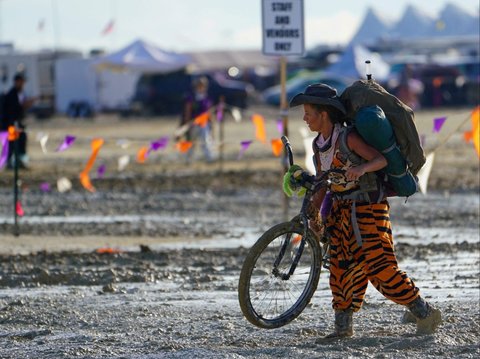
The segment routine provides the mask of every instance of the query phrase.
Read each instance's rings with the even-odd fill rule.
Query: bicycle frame
[[[291,222],[300,220],[302,222],[304,229],[301,241],[295,256],[290,267],[289,271],[281,276],[281,280],[288,280],[294,272],[303,253],[303,251],[309,231],[309,220],[307,214],[307,210],[310,203],[310,200],[313,194],[322,187],[327,185],[325,178],[327,178],[329,171],[326,171],[318,180],[317,184],[311,188],[307,188],[301,207],[300,214],[293,218]],[[274,263],[272,273],[275,277],[279,276],[278,266],[283,258],[289,245],[291,240],[290,234],[285,240]],[[291,146],[286,136],[282,136],[282,141],[285,147],[290,166],[293,166],[293,154]],[[328,255],[324,252],[324,256]]]

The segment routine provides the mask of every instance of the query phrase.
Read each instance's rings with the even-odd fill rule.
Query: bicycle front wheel
[[[241,310],[248,321],[259,327],[268,329],[277,328],[287,324],[300,315],[311,299],[317,287],[321,271],[322,251],[313,233],[309,232],[303,246],[301,244],[304,227],[301,223],[285,222],[272,227],[263,234],[250,250],[244,262],[239,279],[239,299]],[[296,257],[298,261],[292,274],[292,264],[296,261]],[[299,251],[300,258],[296,255]]]

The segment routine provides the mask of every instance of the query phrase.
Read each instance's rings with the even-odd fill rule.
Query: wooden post
[[[19,190],[18,186],[19,180],[18,176],[19,162],[19,128],[18,121],[15,121],[14,125],[15,137],[13,144],[13,149],[14,153],[12,157],[14,158],[14,179],[13,183],[14,201],[13,205],[14,215],[14,220],[13,235],[17,237],[20,234],[18,222],[18,216],[17,207],[19,199]]]
[[[282,120],[283,130],[283,135],[288,137],[288,106],[286,90],[287,70],[287,60],[285,56],[281,56],[280,59],[280,83],[281,87],[280,116]],[[288,198],[284,193],[283,198],[283,205],[284,219],[288,221],[288,212],[289,202]],[[288,169],[288,162],[287,153],[284,148],[282,160],[282,176]]]
[[[219,165],[220,173],[223,173],[224,157],[224,121],[225,97],[226,96],[222,95],[219,100],[219,104],[217,106],[216,118],[219,126]]]

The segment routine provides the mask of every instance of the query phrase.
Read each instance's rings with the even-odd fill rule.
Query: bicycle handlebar
[[[293,157],[293,153],[291,145],[287,137],[286,136],[282,136],[281,138],[282,142],[283,143],[288,157],[289,163],[290,167],[291,166],[294,164]]]

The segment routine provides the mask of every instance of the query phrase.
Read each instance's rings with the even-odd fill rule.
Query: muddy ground
[[[280,191],[281,165],[263,146],[253,147],[242,161],[237,161],[237,148],[232,143],[235,135],[244,140],[251,130],[247,122],[230,126],[224,163],[205,164],[200,161],[188,167],[174,151],[151,157],[144,165],[133,163],[123,172],[109,171],[104,178],[92,180],[98,192],[89,194],[79,186],[77,176],[90,153],[79,146],[63,154],[32,152],[31,171],[22,172],[22,204],[26,214],[20,221],[20,237],[12,236],[12,173],[3,170],[0,177],[0,229],[2,245],[0,252],[0,358],[272,358],[283,357],[330,358],[476,358],[480,353],[480,320],[479,175],[478,159],[470,146],[461,141],[461,130],[438,149],[427,196],[416,194],[405,203],[403,198],[390,199],[397,254],[401,267],[414,279],[424,295],[443,311],[444,323],[435,335],[416,336],[413,324],[401,324],[402,308],[384,299],[370,287],[364,307],[355,317],[356,336],[342,341],[321,339],[333,328],[327,272],[322,274],[320,284],[311,304],[297,320],[279,330],[256,329],[243,318],[237,301],[237,285],[240,269],[248,249],[262,232],[285,218],[284,201]],[[99,132],[117,139],[130,134],[139,137],[129,150],[133,156],[136,142],[147,141],[149,132],[159,136],[172,130],[176,124],[165,119],[133,122],[107,118],[88,123],[73,123],[58,119],[31,125],[32,132],[49,132],[52,142],[66,132],[78,135],[80,144]],[[432,134],[429,121],[441,113],[424,112],[419,115],[420,132],[426,135],[429,148],[433,150],[442,139]],[[59,176],[69,177],[73,183],[72,191],[60,194],[53,186]],[[447,129],[455,129],[466,111],[448,112]],[[113,145],[105,148],[101,160],[113,165],[119,149]],[[298,157],[302,155],[300,138],[296,129],[292,129],[291,140]],[[299,200],[289,201],[288,218],[298,211]],[[46,194],[38,188],[41,182],[51,182],[53,189]],[[111,249],[111,253],[96,253],[101,248]]]

